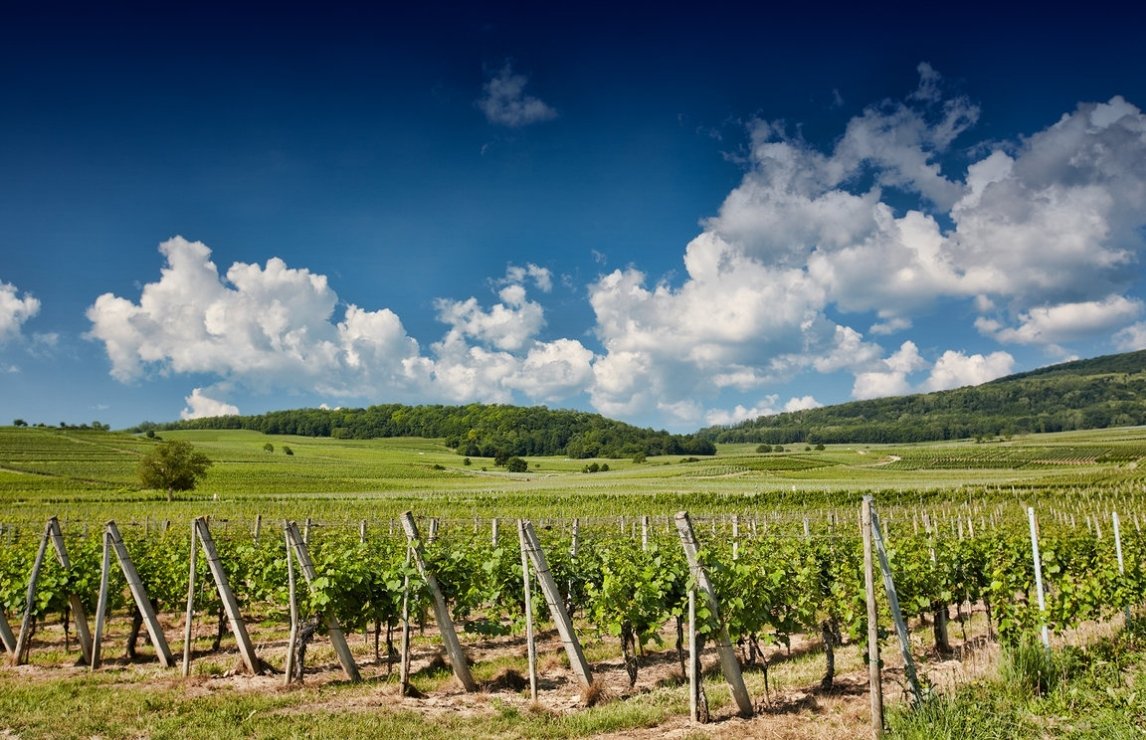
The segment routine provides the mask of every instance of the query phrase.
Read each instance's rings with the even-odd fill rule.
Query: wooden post
[[[184,651],[181,672],[183,677],[188,677],[192,658],[192,639],[194,608],[194,603],[198,545],[196,531],[197,525],[194,520],[191,525],[191,536],[189,556],[189,571],[187,604],[184,629]]]
[[[16,639],[6,618],[2,609],[0,609],[0,641],[3,645],[4,649],[11,653],[15,653],[16,643]]]
[[[687,512],[683,511],[676,514],[675,520],[684,550],[695,582],[705,594],[712,617],[721,626],[716,642],[723,674],[739,710],[740,716],[747,717],[753,714],[753,705],[744,682],[738,659],[731,644],[727,628],[720,622],[718,601],[712,585],[699,561],[696,539],[691,521]]]
[[[537,701],[537,666],[530,582],[529,571],[529,562],[527,552],[528,547],[523,522],[520,518],[518,524],[519,543],[523,578],[524,612],[526,627],[527,655],[531,696],[532,701]]]
[[[406,552],[405,565],[405,572],[403,586],[400,677],[400,696],[406,696],[409,692],[410,660],[410,640],[411,634],[409,612],[409,592],[410,584],[409,567],[413,549],[412,545],[408,544]]]
[[[25,608],[17,641],[11,656],[11,664],[20,666],[26,659],[26,654],[29,648],[34,611],[36,590],[52,528],[51,520],[45,528],[29,580],[28,585]]]
[[[77,636],[85,663],[90,663],[92,654],[92,639],[87,621],[86,610],[79,596],[74,593],[68,593],[68,601],[73,617]],[[70,562],[67,554],[61,529],[57,518],[53,516],[49,521],[49,528],[51,532],[51,538],[58,562],[65,571],[70,570]]]
[[[296,583],[293,558],[291,551],[291,539],[289,526],[284,522],[284,536],[286,557],[288,568],[288,592],[290,627],[288,635],[288,646],[285,663],[285,674],[284,683],[288,685],[292,682],[296,649],[295,644],[298,638],[299,630],[299,616]]]
[[[161,665],[166,668],[173,667],[173,658],[164,634],[158,622],[157,617],[146,590],[136,570],[114,521],[108,521],[105,526],[105,531],[119,562],[120,567],[144,622]]]
[[[239,610],[238,602],[231,588],[227,577],[205,519],[201,517],[195,520],[195,526],[206,557],[232,631],[235,636],[244,663],[252,674],[258,674],[258,660]]]
[[[911,651],[909,634],[900,607],[885,547],[880,530],[878,514],[873,509],[871,513],[873,523],[872,532],[881,568],[886,595],[895,626],[904,664],[905,675],[910,685],[916,706],[922,703],[923,697]]]
[[[499,527],[498,520],[495,516],[491,521],[491,545],[496,548],[498,544],[499,532]]]
[[[261,526],[262,520],[261,513],[257,513],[255,520],[253,534],[253,540],[255,544],[257,544],[261,533]]]
[[[642,548],[643,552],[648,550],[649,534],[649,517],[644,514],[641,518]]]
[[[592,675],[569,616],[561,599],[560,593],[549,569],[538,539],[531,523],[525,520],[522,525],[522,531],[525,537],[527,554],[532,564],[548,606],[569,659],[571,668],[586,687],[592,684]]]
[[[344,635],[336,618],[332,613],[327,612],[324,616],[327,625],[328,635],[346,676],[353,682],[361,681],[361,677]],[[290,522],[286,524],[287,535],[293,546],[295,555],[304,578],[309,586],[318,577],[310,557],[308,550],[294,522]]]
[[[880,737],[883,732],[883,708],[878,623],[878,613],[875,594],[872,531],[872,496],[864,496],[861,509],[861,525],[863,538],[864,576],[867,612],[868,667],[872,730],[874,737]]]
[[[1041,559],[1039,551],[1037,521],[1033,507],[1027,507],[1035,577],[1037,598],[1040,613],[1041,629],[1041,638],[1045,648],[1049,648],[1049,631],[1046,622],[1046,611],[1045,596],[1041,568]]]
[[[401,522],[409,541],[413,548],[412,553],[415,564],[425,581],[432,597],[436,620],[451,662],[454,673],[465,690],[469,692],[477,691],[477,687],[471,673],[442,593],[434,575],[427,567],[425,561],[417,527],[411,512],[407,511],[401,515]]]
[[[1120,520],[1119,515],[1116,511],[1112,513],[1112,525],[1115,542],[1117,562],[1119,569],[1120,575],[1125,575],[1125,570],[1123,554],[1120,533]],[[1126,623],[1129,623],[1131,616],[1130,604],[1124,606]]]
[[[732,554],[733,560],[738,559],[739,541],[739,516],[735,514],[732,517]]]
[[[101,646],[104,624],[108,607],[108,597],[110,569],[110,534],[105,530],[102,537],[103,543],[101,565],[101,577],[98,597],[90,667],[93,671],[99,668],[101,660]]]
[[[359,527],[359,543],[366,543],[366,536],[367,524],[365,519],[360,520]]]
[[[700,677],[700,657],[698,653],[696,614],[696,588],[689,588],[688,593],[689,667],[688,674],[690,689],[690,718],[692,722],[700,722],[699,710],[701,686]]]

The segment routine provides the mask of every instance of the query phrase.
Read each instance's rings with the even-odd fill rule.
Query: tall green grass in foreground
[[[934,696],[915,711],[900,706],[889,713],[890,737],[922,740],[951,739],[1090,738],[1105,740],[1146,737],[1146,618],[1138,617],[1112,638],[1105,638],[1085,648],[1069,646],[1048,651],[1035,638],[1003,651],[998,679],[965,686],[950,696]]]

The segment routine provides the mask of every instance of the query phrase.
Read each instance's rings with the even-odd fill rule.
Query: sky
[[[382,403],[509,403],[589,410],[639,425],[684,432],[789,410],[969,385],[1067,360],[1146,348],[1146,72],[1141,53],[1142,11],[1105,12],[1100,4],[1038,18],[995,5],[937,12],[910,6],[751,10],[715,3],[673,14],[662,4],[636,3],[604,10],[474,2],[461,9],[433,1],[412,9],[188,4],[180,8],[43,2],[8,9],[0,26],[0,423],[106,423],[118,429],[143,422],[305,407],[357,407]]]

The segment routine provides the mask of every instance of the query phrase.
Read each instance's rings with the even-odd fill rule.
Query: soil
[[[412,650],[412,673],[435,686],[420,698],[399,695],[397,661],[389,673],[385,661],[373,662],[373,643],[358,635],[349,637],[367,690],[330,692],[310,691],[310,699],[277,711],[289,714],[319,711],[368,712],[390,707],[420,713],[428,718],[497,716],[508,708],[561,715],[584,711],[583,691],[569,667],[557,633],[552,629],[538,634],[538,700],[531,702],[524,665],[525,645],[521,635],[465,641],[471,664],[513,663],[482,682],[477,693],[466,693],[449,674],[434,629],[429,625]],[[765,697],[759,668],[744,671],[756,704],[756,714],[748,720],[735,716],[735,705],[728,701],[713,711],[709,724],[692,724],[686,714],[672,717],[654,727],[631,729],[602,738],[855,738],[870,734],[870,706],[866,670],[855,646],[837,648],[837,673],[831,690],[820,689],[819,681],[823,666],[818,640],[795,635],[790,650],[768,647],[771,689]],[[246,674],[231,639],[225,639],[223,653],[196,653],[192,677],[180,678],[179,669],[165,670],[158,665],[151,647],[141,640],[138,660],[131,664],[122,658],[127,619],[110,621],[103,648],[104,664],[111,686],[128,690],[145,686],[180,691],[190,699],[226,692],[296,692],[346,680],[328,642],[321,636],[311,645],[303,688],[285,685],[283,674],[272,669],[263,675]],[[955,654],[941,658],[930,648],[929,629],[918,629],[911,636],[920,674],[937,691],[943,692],[993,673],[997,668],[997,645],[985,637],[980,614],[963,642],[958,622],[952,621],[950,636]],[[676,637],[665,632],[665,649],[650,651],[641,658],[637,681],[631,688],[618,645],[614,657],[589,662],[607,701],[639,701],[644,694],[686,685],[673,643]],[[89,672],[77,664],[74,638],[65,654],[62,630],[56,625],[44,625],[33,640],[32,665],[1,667],[27,681],[49,681]],[[884,705],[908,701],[909,695],[897,644],[892,639],[882,644]],[[257,624],[249,626],[256,654],[281,665],[286,643],[280,627],[263,629]],[[722,692],[717,656],[711,644],[702,657],[704,673],[717,679],[706,687],[711,702]],[[163,625],[167,634],[182,637],[178,619]],[[206,638],[212,625],[196,624],[198,637]],[[607,652],[595,647],[593,655]]]

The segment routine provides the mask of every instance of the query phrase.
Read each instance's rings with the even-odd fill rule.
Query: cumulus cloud
[[[109,293],[99,296],[86,313],[92,324],[87,336],[104,344],[114,378],[129,383],[154,374],[206,373],[254,390],[290,389],[330,396],[378,400],[515,402],[517,393],[529,401],[557,401],[584,391],[593,378],[594,353],[575,340],[540,341],[536,335],[545,324],[542,306],[528,299],[524,281],[543,291],[553,288],[549,271],[533,264],[511,268],[499,282],[498,302],[486,309],[475,299],[437,301],[439,317],[449,328],[427,353],[407,334],[399,316],[386,307],[373,311],[349,303],[336,315],[339,302],[326,277],[286,265],[280,258],[270,258],[265,265],[235,263],[221,276],[206,245],[176,237],[159,245],[166,262],[159,279],[144,286],[138,303]],[[227,413],[230,407],[195,390],[187,399],[186,418]]]
[[[515,73],[508,61],[499,71],[484,84],[482,97],[477,101],[477,105],[491,124],[517,128],[540,122],[551,120],[557,117],[557,111],[541,100],[525,93],[525,89],[528,79],[525,75]]]
[[[202,393],[202,388],[194,388],[191,394],[185,398],[186,407],[182,410],[180,415],[182,419],[193,419],[223,416],[236,415],[240,413],[237,406],[208,397]]]
[[[981,384],[1013,373],[1014,359],[1009,353],[1002,351],[994,352],[988,355],[978,354],[968,355],[962,352],[947,350],[935,363],[928,378],[922,386],[923,391],[937,391]]]
[[[264,265],[236,263],[221,276],[205,246],[176,238],[160,247],[167,261],[159,280],[145,286],[138,302],[105,293],[90,307],[91,337],[105,344],[115,377],[128,382],[153,373],[211,373],[256,387],[262,384],[319,389],[328,395],[470,401],[540,400],[553,404],[584,397],[602,414],[637,421],[734,420],[778,407],[769,392],[806,374],[850,374],[856,399],[982,382],[1012,372],[1015,360],[1006,352],[937,351],[913,334],[922,316],[939,310],[976,327],[984,340],[1070,354],[1072,342],[1107,341],[1120,348],[1146,346],[1138,265],[1146,236],[1146,115],[1122,97],[1081,104],[1029,136],[1010,141],[968,141],[982,111],[923,62],[917,87],[899,100],[879,101],[861,110],[826,146],[803,138],[800,127],[775,120],[750,122],[741,180],[683,250],[683,271],[659,280],[634,265],[601,273],[587,287],[595,344],[548,336],[543,299],[554,287],[550,270],[532,263],[508,266],[492,301],[443,297],[433,304],[445,334],[423,349],[392,310],[342,306],[324,277],[270,258]],[[479,106],[493,124],[521,126],[556,116],[552,108],[525,92],[527,79],[507,65],[488,79]],[[14,287],[0,288],[0,309],[16,297]],[[903,336],[897,347],[880,344],[890,335]]]
[[[1035,307],[1019,315],[1017,326],[1008,327],[993,319],[982,317],[975,324],[980,331],[1003,343],[1054,346],[1077,339],[1111,333],[1131,323],[1141,315],[1143,307],[1142,301],[1112,294],[1101,300]]]
[[[730,425],[764,416],[771,416],[784,412],[790,412],[818,408],[822,406],[812,395],[791,398],[780,407],[779,402],[779,395],[771,394],[766,396],[756,405],[752,407],[737,405],[732,409],[710,409],[706,415],[706,422],[710,425]]]
[[[25,292],[21,297],[16,286],[11,284],[0,281],[0,346],[20,336],[24,324],[39,312],[41,305],[39,300]]]

